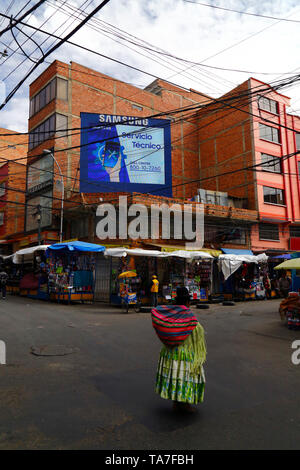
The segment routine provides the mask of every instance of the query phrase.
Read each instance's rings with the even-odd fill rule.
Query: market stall
[[[210,254],[199,251],[178,250],[170,252],[163,252],[156,250],[146,250],[138,248],[133,249],[121,248],[113,248],[105,250],[105,256],[109,256],[119,258],[118,265],[114,264],[112,271],[112,292],[111,299],[112,303],[120,303],[119,286],[118,277],[122,271],[133,270],[137,273],[136,282],[140,285],[134,290],[137,290],[142,303],[149,303],[149,291],[152,275],[156,274],[160,282],[160,293],[159,302],[164,303],[171,302],[175,299],[177,287],[185,286],[189,289],[191,300],[207,300],[210,292],[210,287],[212,275],[212,264],[213,258]]]
[[[224,298],[226,299],[235,298],[241,300],[249,300],[262,299],[266,298],[265,281],[268,274],[267,262],[268,257],[265,253],[257,255],[246,255],[226,254],[220,255],[218,260],[219,268],[223,275],[224,279],[223,283],[224,289]]]
[[[294,291],[299,291],[300,293],[300,253],[294,253],[292,258],[285,261],[277,265],[274,269],[276,271],[286,271],[287,274],[290,275],[292,283],[291,288]]]
[[[46,262],[46,251],[49,245],[38,245],[31,247],[19,250],[9,257],[11,264],[10,268],[8,272],[9,278],[7,286],[7,291],[11,293],[17,293],[23,296],[35,299],[46,300],[48,299],[48,278]]]
[[[59,243],[49,246],[47,253],[48,275],[48,284],[50,300],[71,302],[76,301],[84,302],[94,300],[95,268],[95,253],[104,252],[105,246],[78,241],[73,242]]]
[[[112,258],[111,271],[111,281],[110,302],[115,305],[121,305],[122,301],[120,293],[121,284],[119,275],[127,271],[132,271],[136,273],[136,276],[131,279],[131,287],[136,293],[142,303],[146,304],[149,300],[148,292],[152,275],[156,273],[157,267],[157,258],[161,256],[161,252],[157,250],[146,250],[139,248],[132,248],[118,247],[116,248],[109,248],[105,250],[104,255]]]

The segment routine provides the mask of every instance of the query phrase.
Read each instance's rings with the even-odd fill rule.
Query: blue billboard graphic
[[[170,120],[141,118],[126,116],[111,115],[88,113],[81,113],[81,141],[80,164],[80,192],[111,192],[115,191],[147,193],[168,196],[172,196],[171,155]]]

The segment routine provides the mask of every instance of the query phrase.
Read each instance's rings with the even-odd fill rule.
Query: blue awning
[[[221,248],[222,252],[226,254],[244,255],[253,255],[253,252],[251,250],[241,249],[222,248]]]
[[[105,250],[105,246],[80,241],[74,241],[70,242],[63,243],[57,243],[52,245],[47,248],[50,250],[61,250],[67,251],[88,252],[102,252]]]

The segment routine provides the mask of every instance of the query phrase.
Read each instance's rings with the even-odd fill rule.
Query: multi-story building
[[[259,223],[253,226],[251,240],[252,249],[256,252],[279,252],[300,250],[300,117],[287,113],[287,108],[290,104],[289,98],[275,90],[269,85],[251,78],[218,100],[218,103],[199,112],[199,142],[201,158],[201,170],[200,187],[208,190],[225,192],[232,197],[243,199],[247,208],[259,211]]]
[[[161,80],[156,80],[143,90],[75,63],[66,64],[55,60],[30,86],[29,145],[27,183],[27,208],[25,224],[25,231],[30,234],[36,232],[38,225],[35,206],[42,207],[42,228],[59,228],[58,218],[61,201],[61,193],[54,183],[52,175],[55,181],[59,176],[58,166],[51,156],[44,154],[44,150],[52,150],[63,174],[66,201],[72,202],[73,211],[66,203],[64,216],[65,222],[64,238],[77,238],[94,240],[94,232],[90,234],[89,223],[82,223],[88,214],[85,208],[86,197],[79,194],[81,127],[81,113],[109,114],[120,116],[134,116],[138,118],[154,116],[171,119],[171,155],[173,198],[187,201],[195,195],[199,186],[198,182],[200,167],[198,107],[212,101],[209,97],[193,90],[189,91],[174,86]],[[214,204],[206,207],[206,214],[210,222],[208,237],[208,246],[218,247],[224,242],[232,245],[250,247],[249,228],[257,218],[256,211],[238,210],[231,210],[227,219],[228,209]],[[93,202],[104,196],[96,193],[92,196]],[[31,173],[34,169],[36,177],[33,185]],[[51,211],[51,196],[54,209]],[[66,223],[68,215],[72,218]],[[40,164],[40,172],[36,169]]]
[[[0,128],[0,231],[1,253],[9,253],[13,249],[16,237],[24,232],[25,197],[26,179],[26,166],[28,143],[27,135],[23,135],[11,130]]]

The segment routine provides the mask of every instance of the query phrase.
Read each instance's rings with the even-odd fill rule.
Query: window
[[[285,204],[284,191],[281,189],[276,188],[272,187],[264,186],[263,188],[264,202],[267,203],[283,205]]]
[[[276,128],[271,126],[267,126],[263,124],[260,123],[259,126],[260,133],[260,137],[261,139],[270,141],[276,143],[280,143],[280,137],[279,130]]]
[[[1,212],[0,213],[0,226],[4,224],[4,211],[3,211]]]
[[[300,239],[300,226],[291,226],[290,229],[290,237],[293,238],[297,238],[299,237]]]
[[[0,197],[4,195],[5,195],[6,189],[6,184],[7,183],[4,182],[0,183]]]
[[[261,154],[262,170],[265,171],[273,172],[277,173],[281,173],[281,161],[279,157],[277,157],[263,153]]]
[[[261,109],[270,112],[274,114],[278,114],[278,102],[275,101],[263,96],[259,96],[258,99],[258,105],[259,109]]]
[[[298,161],[298,168],[299,178],[300,176],[300,161]]]
[[[279,225],[272,224],[260,223],[259,226],[259,239],[262,240],[272,240],[279,241]]]
[[[68,100],[68,80],[58,77],[56,77],[50,82],[41,90],[30,100],[30,117],[39,111],[51,101],[57,97],[58,98],[64,100]]]
[[[67,123],[68,121],[68,120],[67,116],[60,114],[57,113],[56,116],[56,131],[63,131],[62,134],[63,135],[67,134],[65,132],[68,127]]]
[[[37,230],[39,223],[38,224],[37,214],[38,206],[41,205],[41,228],[50,226],[52,222],[52,190],[42,195],[29,199],[26,203],[26,231]]]
[[[68,81],[64,79],[58,77],[56,87],[57,85],[57,95],[56,95],[58,99],[67,100],[68,98]]]
[[[46,155],[41,158],[28,166],[27,179],[27,192],[33,192],[43,188],[44,187],[53,182],[53,159],[51,155]]]
[[[29,135],[29,150],[30,150],[46,140],[52,137],[56,132],[61,131],[61,135],[65,135],[66,133],[68,118],[64,115],[56,113],[52,115],[45,121],[40,124],[40,125],[33,129]]]
[[[296,149],[299,150],[300,150],[300,133],[296,133]]]

